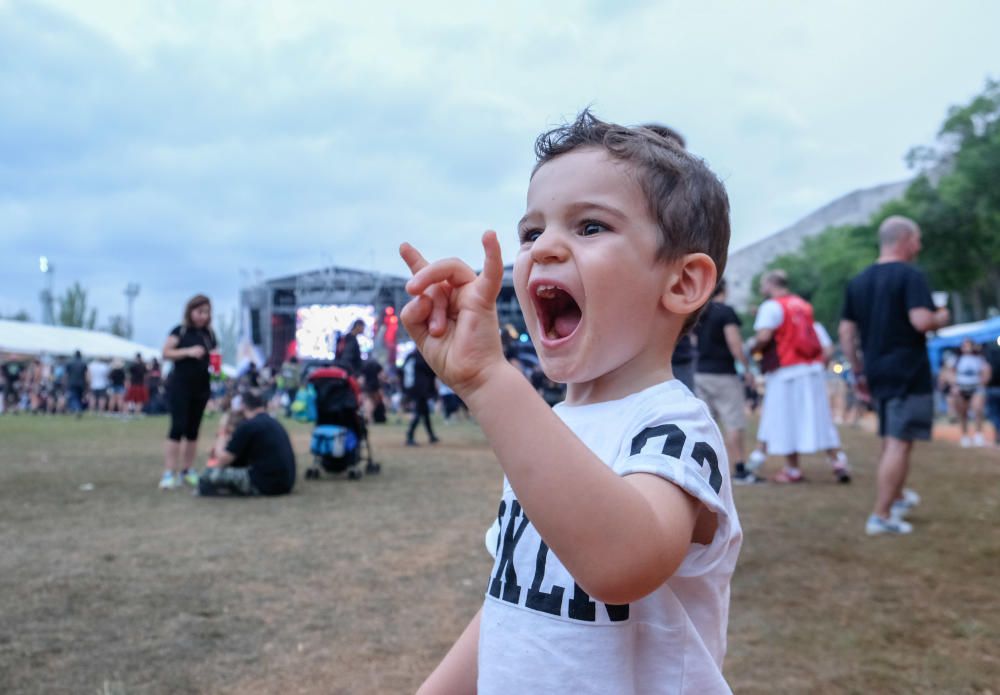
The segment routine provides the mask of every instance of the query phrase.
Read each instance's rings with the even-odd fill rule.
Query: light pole
[[[42,323],[49,325],[55,325],[55,320],[53,306],[53,280],[54,266],[51,264],[46,256],[39,256],[39,269],[42,274],[46,276],[46,286],[40,294],[42,309]]]
[[[134,301],[139,294],[140,290],[140,286],[138,283],[130,282],[127,286],[124,292],[127,299],[127,324],[128,338],[132,338],[134,333],[133,314],[133,307]]]

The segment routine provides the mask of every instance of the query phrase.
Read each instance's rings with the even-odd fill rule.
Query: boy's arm
[[[405,245],[400,251],[414,273],[406,288],[415,298],[401,312],[403,323],[432,367],[463,399],[489,439],[518,500],[543,539],[588,594],[607,603],[625,603],[645,596],[669,578],[681,564],[691,543],[701,504],[675,485],[649,473],[621,477],[604,464],[551,410],[522,376],[503,358],[495,303],[502,282],[503,268],[496,236],[489,232],[482,240],[487,256],[480,276],[456,258],[429,265],[415,249]]]
[[[596,456],[554,413],[525,379],[519,378],[514,368],[508,367],[509,374],[498,372],[474,392],[462,397],[487,436],[526,516],[583,589],[593,597],[606,603],[622,604],[637,600],[656,589],[677,570],[688,550],[702,505],[679,487],[655,475],[642,473],[621,477]]]
[[[417,695],[472,695],[476,694],[478,670],[477,666],[479,630],[482,610],[480,609],[458,639],[439,664],[417,691]]]

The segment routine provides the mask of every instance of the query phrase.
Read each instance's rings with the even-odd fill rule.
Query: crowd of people
[[[417,347],[398,368],[362,354],[358,338],[367,326],[360,319],[338,340],[334,363],[350,382],[368,423],[410,411],[405,446],[439,442],[430,411],[437,400],[446,419],[475,416],[505,473],[501,502],[485,544],[495,559],[483,605],[420,692],[473,692],[528,692],[563,692],[571,681],[594,692],[655,691],[728,692],[722,673],[730,584],[743,535],[731,485],[760,483],[768,456],[783,457],[783,465],[769,480],[788,486],[806,482],[802,456],[820,454],[837,482],[848,485],[853,476],[835,424],[863,403],[876,414],[881,442],[873,507],[863,526],[867,535],[902,535],[914,531],[906,517],[921,499],[907,484],[914,445],[931,437],[935,393],[925,336],[950,324],[950,312],[934,303],[926,277],[913,263],[921,250],[920,228],[908,218],[891,216],[879,226],[879,258],[846,286],[837,338],[848,368],[832,380],[843,399],[843,409],[831,407],[828,369],[837,346],[780,270],[764,274],[750,341],[742,341],[741,318],[726,302],[726,284],[718,278],[729,244],[729,209],[724,187],[701,160],[687,155],[682,137],[660,125],[628,128],[601,122],[585,111],[574,123],[540,136],[513,278],[537,356],[519,349],[519,337],[496,326],[495,302],[505,273],[495,233],[484,234],[485,260],[480,274],[455,259],[431,263],[406,243],[400,253],[414,275],[406,286],[417,297],[400,315]],[[219,379],[210,299],[196,294],[164,341],[162,357],[172,365],[164,385],[159,363],[72,359],[4,365],[4,404],[28,412],[138,412],[158,398],[170,415],[159,488],[170,491],[190,484],[201,496],[285,495],[293,490],[297,473],[294,448],[277,414],[294,415],[313,366],[291,356],[280,365],[250,365],[234,380]],[[943,367],[939,383],[962,427],[962,446],[984,445],[983,420],[990,405],[1000,422],[1000,367],[968,340]],[[206,466],[198,466],[198,440],[208,408],[222,412]],[[747,412],[758,400],[763,390],[755,447],[747,454]]]
[[[78,352],[67,358],[13,358],[3,361],[0,367],[0,413],[19,414],[71,414],[80,415],[85,412],[118,416],[128,416],[140,414],[156,414],[165,412],[165,395],[161,364],[157,358],[147,360],[137,353],[132,360],[98,357],[87,360]]]

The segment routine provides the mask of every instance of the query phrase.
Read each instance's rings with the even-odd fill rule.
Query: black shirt
[[[991,388],[996,388],[1000,387],[1000,345],[994,343],[986,350],[985,358],[991,369],[991,379],[987,386]]]
[[[129,376],[131,384],[136,385],[143,385],[145,380],[146,370],[144,363],[136,361],[129,366]]]
[[[114,367],[109,374],[109,381],[113,387],[124,387],[126,379],[126,374],[124,369],[120,367]]]
[[[68,388],[84,388],[86,384],[87,365],[82,361],[75,358],[65,365],[65,372],[66,384]]]
[[[247,467],[251,481],[260,494],[268,495],[288,494],[292,489],[296,478],[296,467],[293,449],[286,430],[279,422],[266,413],[260,413],[252,418],[243,422],[235,429],[226,450],[234,456],[233,467]]]
[[[354,376],[359,376],[362,368],[362,360],[360,348],[357,338],[353,333],[349,333],[343,337],[343,348],[337,360],[351,371]]]
[[[374,357],[371,357],[363,362],[362,369],[364,388],[365,392],[374,393],[380,390],[381,384],[379,376],[383,370],[381,365]]]
[[[407,396],[411,398],[431,398],[436,394],[435,383],[435,374],[418,350],[414,350],[406,359],[403,366],[403,388]]]
[[[714,301],[709,303],[699,320],[695,330],[697,338],[697,373],[736,375],[734,358],[726,342],[724,328],[729,325],[741,326],[741,322],[735,311],[728,305]]]
[[[189,327],[185,330],[180,326],[176,326],[169,334],[178,338],[177,348],[187,348],[199,345],[205,348],[205,354],[199,359],[188,357],[174,361],[173,369],[169,376],[169,383],[171,387],[197,393],[201,392],[208,393],[210,385],[210,377],[209,373],[210,359],[208,353],[216,347],[216,341],[213,333],[210,329]]]
[[[923,273],[911,265],[899,261],[872,265],[850,281],[846,290],[842,318],[855,323],[859,328],[861,348],[864,356],[864,371],[872,394],[879,399],[932,393],[931,371],[924,334],[917,331],[910,322],[908,312],[915,308],[926,308],[934,312],[934,306],[927,281]]]
[[[672,356],[671,362],[673,366],[685,366],[692,363],[694,359],[694,349],[691,341],[690,334],[686,333],[679,338]]]

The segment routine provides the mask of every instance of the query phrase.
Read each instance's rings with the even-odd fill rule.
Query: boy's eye
[[[520,232],[520,237],[521,243],[534,242],[542,234],[542,230],[538,229],[527,229]]]
[[[589,221],[583,223],[581,227],[581,236],[590,236],[609,230],[606,226],[598,222]]]

